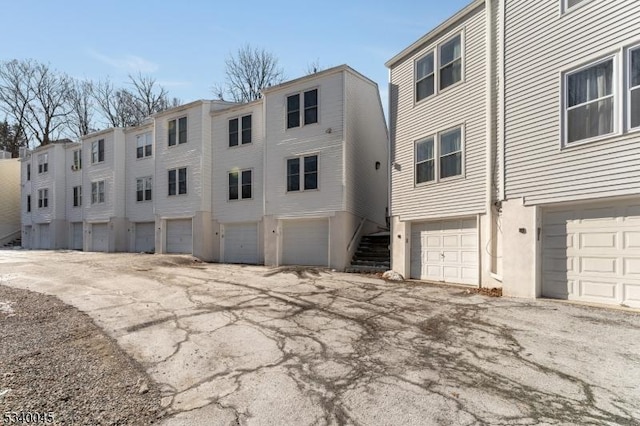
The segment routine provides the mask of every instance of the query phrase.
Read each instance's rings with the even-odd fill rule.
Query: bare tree
[[[156,80],[150,76],[145,76],[140,73],[137,76],[129,75],[130,83],[133,87],[132,93],[134,97],[139,120],[141,121],[145,118],[150,116],[155,113],[166,109],[168,102],[168,93],[166,89],[156,83]]]
[[[307,75],[311,75],[316,73],[325,68],[321,67],[319,59],[315,59],[315,60],[307,64],[306,73]]]
[[[88,80],[73,80],[70,85],[68,95],[68,100],[71,111],[69,121],[70,131],[78,138],[88,134],[94,130],[93,121],[94,112],[93,83]]]
[[[28,104],[33,101],[34,95],[31,86],[33,70],[29,62],[13,60],[11,61],[0,63],[0,107],[15,123],[20,130],[17,134],[25,135],[25,131],[27,116]]]
[[[18,158],[20,148],[27,145],[27,140],[22,128],[16,124],[10,124],[6,119],[4,122],[0,122],[0,150],[8,151],[12,154],[12,158]]]
[[[235,102],[247,102],[261,98],[261,90],[272,85],[281,83],[284,79],[284,73],[283,69],[279,67],[277,58],[271,53],[261,48],[253,47],[247,44],[239,49],[235,56],[233,55],[229,56],[225,62],[226,68],[225,72],[226,76],[226,80],[224,85],[217,84],[212,88],[215,96],[223,100],[226,94]]]

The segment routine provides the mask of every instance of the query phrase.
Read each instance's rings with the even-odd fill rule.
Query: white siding
[[[360,217],[365,217],[378,224],[384,226],[388,196],[388,159],[387,136],[385,121],[377,85],[351,72],[346,72],[346,125],[345,146],[346,210]],[[381,164],[376,170],[376,162]]]
[[[253,222],[261,220],[263,213],[263,167],[264,135],[263,102],[256,102],[242,107],[238,107],[216,113],[212,120],[213,168],[213,181],[212,190],[214,219],[222,223],[239,222]],[[245,170],[246,168],[252,170],[252,199],[228,201],[228,173],[233,170]],[[233,147],[229,147],[228,140],[228,123],[230,119],[243,117],[247,115],[252,115],[252,143]]]
[[[486,119],[486,48],[485,13],[483,8],[478,8],[460,24],[429,45],[425,46],[391,68],[390,107],[392,163],[391,171],[392,179],[392,215],[399,216],[404,220],[423,219],[484,212],[487,193],[486,182]],[[462,179],[456,178],[433,184],[414,185],[414,141],[460,125],[464,126],[464,167]],[[414,105],[414,61],[432,50],[439,44],[463,30],[464,68],[463,81],[420,103]]]
[[[343,73],[339,70],[313,79],[304,79],[267,92],[265,96],[266,110],[266,168],[265,179],[268,183],[266,193],[266,215],[302,215],[345,210],[344,199],[343,152],[343,130],[344,88]],[[318,190],[286,193],[286,161],[289,157],[318,154]],[[303,92],[318,88],[318,123],[290,129],[286,129],[286,104],[288,95]]]
[[[154,174],[155,170],[154,163],[156,156],[156,147],[154,141],[153,132],[154,128],[151,122],[149,124],[132,129],[128,129],[125,136],[126,142],[125,159],[126,169],[126,181],[125,185],[126,197],[126,217],[133,222],[150,221],[154,220],[153,204],[159,190],[155,183],[155,178]],[[150,176],[153,180],[152,201],[137,202],[136,183],[136,179]],[[137,141],[137,136],[148,132],[152,132],[152,156],[138,159],[136,155]]]
[[[4,159],[0,158],[0,240],[10,234],[20,230],[21,206],[21,164],[18,159]]]
[[[49,223],[54,220],[59,219],[64,219],[66,211],[66,196],[65,192],[66,174],[66,162],[64,145],[60,144],[52,144],[36,150],[32,154],[31,185],[32,220],[36,223]],[[38,208],[38,190],[48,188],[48,208]],[[38,173],[38,156],[43,153],[48,153],[48,171],[44,173]]]
[[[66,220],[73,222],[79,222],[83,220],[83,212],[82,210],[87,201],[86,194],[82,193],[82,206],[74,207],[73,204],[73,188],[76,186],[82,186],[83,170],[72,170],[71,167],[73,165],[74,151],[82,148],[82,144],[79,143],[75,144],[70,144],[66,146],[65,154],[66,160],[64,173],[65,171],[66,213]],[[85,167],[84,159],[81,166]],[[71,246],[72,241],[70,241]]]
[[[25,157],[26,158],[21,159],[21,175],[20,179],[21,185],[21,222],[23,227],[26,225],[31,225],[33,214],[33,205],[32,180],[27,180],[27,168],[30,167],[33,174],[33,165],[35,162],[30,154]],[[32,200],[32,211],[27,213],[27,196],[30,195]]]
[[[527,203],[557,202],[617,195],[638,194],[638,182],[640,178],[640,152],[637,148],[640,138],[639,133],[616,136],[600,141],[561,149],[561,72],[576,65],[588,63],[600,55],[619,54],[621,48],[639,42],[640,1],[593,0],[580,5],[569,13],[561,15],[557,1],[539,2],[507,2],[506,55],[506,180],[507,198],[525,197]]]

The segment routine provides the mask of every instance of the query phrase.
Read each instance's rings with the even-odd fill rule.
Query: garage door
[[[135,224],[135,252],[155,252],[155,222],[140,222]]]
[[[225,262],[229,263],[258,264],[258,227],[257,223],[246,223],[244,224],[234,224],[224,225],[223,250]]]
[[[48,224],[40,224],[39,226],[38,224],[39,232],[39,241],[38,248],[45,249],[50,249],[51,247],[50,236],[50,225]]]
[[[76,222],[71,224],[71,249],[78,250],[83,250],[83,222]]]
[[[305,265],[328,266],[328,258],[329,224],[328,219],[316,219],[312,220],[286,220],[282,222],[282,241],[283,265]]]
[[[192,219],[177,219],[175,220],[167,220],[166,225],[167,230],[166,245],[167,253],[192,253]]]
[[[91,228],[92,238],[92,251],[97,252],[107,252],[109,247],[108,239],[109,235],[108,228],[108,224],[92,224]]]
[[[411,278],[427,280],[474,285],[478,285],[479,271],[478,235],[475,217],[470,219],[440,221],[417,223],[411,224],[411,249],[410,270]]]
[[[24,235],[22,239],[22,247],[27,248],[32,248],[32,226],[25,226],[24,229]]]
[[[609,304],[622,304],[634,307],[640,307],[640,204],[623,203],[616,205],[594,205],[564,209],[548,210],[543,213],[542,238],[542,294],[548,297]]]

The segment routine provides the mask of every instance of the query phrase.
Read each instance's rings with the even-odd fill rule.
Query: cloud
[[[168,88],[173,87],[182,87],[191,86],[192,83],[188,81],[170,80],[160,80],[156,82],[161,86]]]
[[[101,62],[111,66],[119,70],[129,72],[134,72],[151,73],[155,72],[160,68],[157,64],[136,55],[125,55],[121,57],[113,57],[106,55],[94,50],[89,50],[89,55]]]

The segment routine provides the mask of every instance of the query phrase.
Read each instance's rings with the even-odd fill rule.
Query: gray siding
[[[484,8],[478,8],[458,26],[451,28],[449,32],[395,65],[391,69],[390,105],[392,164],[391,170],[392,198],[392,215],[399,216],[404,220],[424,219],[485,212],[486,195],[486,95],[486,41]],[[463,177],[430,184],[414,185],[414,141],[459,125],[464,127],[464,166]],[[463,37],[464,55],[464,81],[414,105],[414,61],[459,31],[464,31]]]
[[[506,12],[506,183],[507,198],[525,197],[528,204],[568,201],[609,196],[639,194],[638,183],[640,177],[640,134],[623,133],[602,140],[561,149],[561,73],[573,67],[588,63],[602,55],[616,54],[618,59],[622,59],[622,48],[640,43],[640,1],[592,0],[563,15],[556,1],[539,2],[507,1]],[[616,98],[618,108],[622,107],[622,97]]]

